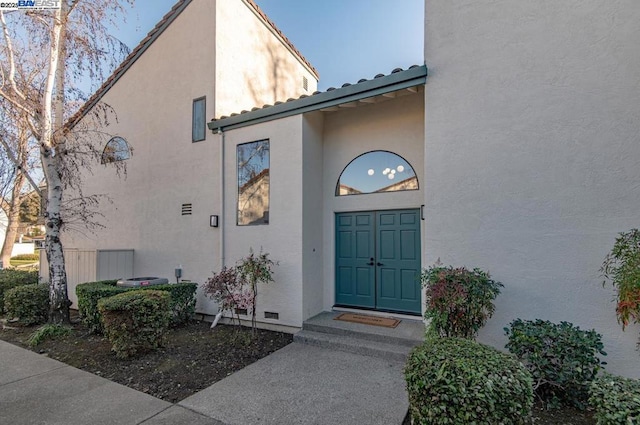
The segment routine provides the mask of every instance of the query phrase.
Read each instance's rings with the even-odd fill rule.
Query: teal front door
[[[420,223],[419,210],[397,210],[345,213],[336,213],[336,305],[408,313],[421,314],[421,294],[419,277],[420,271]]]

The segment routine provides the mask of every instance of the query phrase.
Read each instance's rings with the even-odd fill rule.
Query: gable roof
[[[130,53],[123,61],[96,91],[65,124],[65,129],[71,129],[100,101],[109,90],[153,43],[186,8],[193,0],[178,0],[178,2],[172,7],[146,36]],[[296,48],[291,42],[276,26],[257,5],[253,0],[242,0],[252,8],[256,13],[282,40],[287,46],[309,69],[314,74],[316,78],[320,78],[318,72]]]
[[[315,92],[311,96],[303,95],[296,99],[291,98],[284,102],[277,102],[273,105],[266,105],[261,108],[254,108],[250,111],[243,111],[239,114],[234,114],[211,120],[206,126],[215,133],[248,126],[304,113],[333,107],[352,102],[360,101],[400,90],[413,88],[425,84],[427,76],[427,66],[412,65],[407,71],[397,67],[388,75],[378,74],[372,80],[361,79],[355,84],[346,83],[340,88],[330,88],[323,92]]]

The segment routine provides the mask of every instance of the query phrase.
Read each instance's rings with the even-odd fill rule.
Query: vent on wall
[[[183,216],[186,215],[192,215],[192,204],[190,203],[186,203],[188,204],[182,204],[181,213]]]
[[[308,80],[304,75],[302,78],[302,82],[303,88],[305,91],[308,91]]]
[[[279,313],[271,312],[266,312],[265,310],[264,315],[264,317],[267,319],[274,319],[278,320],[279,318]]]

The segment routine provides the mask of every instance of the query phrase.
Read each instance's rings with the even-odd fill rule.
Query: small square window
[[[206,97],[202,97],[193,100],[192,115],[192,141],[195,142],[205,140],[206,121]]]

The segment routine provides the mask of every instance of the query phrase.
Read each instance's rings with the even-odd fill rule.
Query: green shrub
[[[590,393],[589,404],[594,408],[595,412],[594,416],[598,425],[630,425],[640,423],[640,381],[607,374],[605,373],[600,376],[593,381],[590,387]]]
[[[485,345],[467,339],[457,338],[431,338],[412,350],[404,370],[409,398],[410,412],[414,423],[438,425],[443,424],[524,424],[530,413],[533,401],[532,378],[524,366],[512,356]]]
[[[105,333],[112,345],[112,349],[117,357],[124,358],[158,348],[162,344],[171,319],[170,300],[170,295],[167,291],[144,290],[133,290],[99,300],[98,305]]]
[[[456,337],[474,339],[480,328],[484,326],[495,310],[493,300],[499,295],[502,284],[491,279],[489,274],[477,268],[470,271],[463,267],[459,268],[435,266],[422,271],[421,278],[422,284],[426,291],[427,302],[425,316],[430,322],[429,332],[435,335],[443,337]]]
[[[170,306],[172,314],[171,324],[175,326],[187,323],[192,320],[195,313],[197,283],[191,282],[184,282],[176,284],[170,284],[149,286],[140,288],[138,289],[168,291],[171,295]]]
[[[29,285],[17,286],[6,291],[4,298],[5,310],[8,318],[18,318],[21,324],[28,325],[43,323],[47,321],[49,312],[49,290],[48,285],[38,284],[31,284]]]
[[[72,333],[72,328],[58,324],[45,324],[39,328],[29,336],[28,341],[27,340],[29,346],[34,347],[47,340],[60,338],[68,335]]]
[[[38,261],[40,257],[38,253],[30,253],[32,254],[24,253],[26,254],[21,254],[11,257],[11,260],[28,261]]]
[[[586,407],[589,386],[601,368],[601,362],[597,354],[605,355],[600,335],[593,330],[584,331],[568,322],[557,324],[544,320],[526,321],[517,318],[510,324],[511,328],[504,329],[509,338],[506,348],[523,362],[533,376],[535,392],[548,407],[556,407],[566,404],[582,409]]]
[[[104,280],[106,281],[90,282],[81,284],[76,287],[76,294],[78,298],[78,307],[79,315],[84,324],[94,333],[102,333],[103,331],[100,316],[97,306],[100,299],[112,296],[121,293],[133,290],[157,290],[166,291],[171,294],[170,306],[172,311],[172,315],[171,324],[176,325],[188,322],[193,317],[195,310],[197,283],[189,282],[185,282],[177,284],[170,284],[149,286],[136,288],[116,286],[117,280]]]
[[[0,270],[0,313],[4,313],[4,293],[9,289],[19,286],[31,284],[37,284],[39,280],[37,271],[29,271],[10,269]]]
[[[116,286],[117,280],[103,280],[105,281],[90,282],[77,285],[76,289],[76,293],[78,300],[78,310],[79,316],[82,321],[88,328],[91,332],[98,333],[103,333],[103,330],[98,309],[98,302],[100,299],[110,297],[123,292],[127,292],[127,288],[121,288]]]

